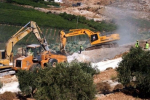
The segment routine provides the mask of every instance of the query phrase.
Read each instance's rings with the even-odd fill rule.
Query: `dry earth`
[[[128,95],[127,95],[121,92],[117,92],[115,93],[114,93],[106,95],[101,95],[101,97],[97,97],[96,100],[143,100],[141,99],[137,97],[138,98]]]
[[[107,95],[101,94],[97,94],[96,96],[96,100],[143,100],[137,97],[133,97],[132,95],[128,95],[122,92],[114,92],[116,93],[105,94]],[[112,78],[117,76],[117,73],[115,69],[110,69],[108,70],[104,70],[106,71],[99,73],[101,74],[96,75],[93,77],[94,81],[95,84],[106,81],[113,79]]]

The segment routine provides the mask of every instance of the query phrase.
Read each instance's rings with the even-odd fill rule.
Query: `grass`
[[[30,8],[26,8],[19,6],[14,5],[10,3],[4,3],[0,2],[0,21],[1,24],[17,25],[20,26],[24,25],[28,22],[32,20],[36,22],[37,22],[40,27],[49,27],[58,29],[62,29],[66,30],[78,28],[85,28],[97,31],[111,31],[116,29],[116,26],[114,24],[103,22],[99,23],[92,20],[86,20],[85,17],[81,17],[81,16],[78,17],[79,21],[78,23],[78,27],[76,27],[77,21],[76,23],[77,16],[73,15],[67,14],[66,13],[57,15],[50,13],[46,13],[34,10],[35,9]]]

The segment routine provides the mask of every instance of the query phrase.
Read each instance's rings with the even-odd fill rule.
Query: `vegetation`
[[[38,70],[38,72],[31,72],[23,70],[18,71],[17,75],[19,82],[19,87],[24,94],[33,96],[34,98],[38,98],[38,100],[46,100],[44,99],[51,100],[92,100],[94,97],[96,92],[95,91],[95,87],[93,83],[93,80],[92,75],[98,71],[94,71],[89,64],[73,62],[71,64],[67,63],[61,63],[57,64],[55,68],[51,67],[43,68],[45,69]],[[91,69],[92,71],[89,70]]]
[[[142,48],[141,47],[137,48],[133,48],[133,47],[131,48],[129,53],[123,56],[123,59],[119,65],[119,67],[117,68],[119,80],[119,82],[121,82],[125,87],[130,88],[136,89],[140,91],[140,96],[144,97],[149,96],[150,90],[150,76],[149,78],[150,74],[150,67],[149,69],[150,63],[150,56],[149,58],[150,54],[150,51],[146,51],[142,50]]]
[[[112,24],[103,22],[102,23],[98,23],[91,20],[92,21],[87,20],[83,17],[79,17],[78,20],[79,18],[78,26],[77,23],[77,16],[72,15],[74,17],[71,17],[71,15],[65,13],[64,14],[56,15],[51,13],[47,13],[47,14],[43,12],[37,11],[33,9],[29,8],[25,8],[20,6],[13,5],[9,3],[0,3],[0,11],[1,9],[0,16],[0,23],[3,24],[7,24],[20,26],[24,25],[31,20],[37,22],[40,27],[48,27],[60,29],[65,29],[65,30],[77,28],[84,28],[91,29],[97,31],[111,31],[117,28],[116,27],[116,26]]]
[[[116,29],[117,28],[114,24],[110,23],[106,23],[105,21],[100,22],[102,23],[97,23],[93,20],[86,20],[86,18],[81,16],[77,16],[65,13],[61,13],[63,14],[59,14],[60,16],[69,21],[76,22],[78,19],[78,22],[89,26],[91,29],[91,30],[95,29],[96,30],[105,31],[109,32],[107,31],[112,31]],[[76,26],[79,27],[81,26]]]

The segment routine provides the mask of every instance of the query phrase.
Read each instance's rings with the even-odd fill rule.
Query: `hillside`
[[[117,25],[117,30],[115,30],[115,32],[120,34],[121,35],[121,39],[119,42],[119,44],[121,44],[133,42],[137,40],[137,39],[141,40],[150,38],[150,36],[148,35],[150,31],[149,28],[150,30],[150,12],[149,14],[150,6],[149,8],[150,3],[149,0],[107,0],[94,0],[90,1],[84,0],[75,0],[77,1],[71,0],[64,0],[64,4],[59,8],[56,9],[52,8],[47,8],[47,12],[56,13],[58,14],[61,13],[65,12],[69,14],[75,15],[82,16],[86,17],[86,19],[93,19],[93,20],[101,23],[102,21],[111,22],[112,22]],[[72,8],[72,4],[76,4],[77,2],[81,2],[81,6],[73,7]]]

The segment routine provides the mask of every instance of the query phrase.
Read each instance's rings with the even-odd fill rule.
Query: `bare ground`
[[[96,99],[94,100],[141,100],[143,99],[136,97],[131,96],[133,95],[128,95],[122,92],[113,92],[115,93],[111,93],[106,95],[102,94],[98,94],[96,95]],[[111,80],[112,78],[117,76],[117,73],[115,69],[108,69],[110,70],[106,70],[97,75],[96,75],[93,77],[95,85],[96,84],[107,80]]]

